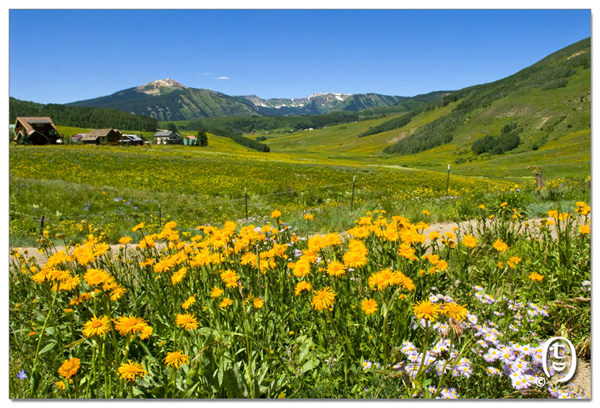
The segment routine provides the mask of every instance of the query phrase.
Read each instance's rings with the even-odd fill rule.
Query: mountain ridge
[[[256,95],[232,96],[214,90],[189,87],[169,78],[163,78],[141,85],[121,90],[109,95],[65,104],[66,106],[112,108],[135,114],[153,117],[161,121],[189,120],[223,116],[269,116],[310,115],[341,111],[357,111],[370,108],[391,106],[410,98],[400,96],[384,95],[373,93],[361,94],[327,93],[315,93],[305,98],[275,98],[263,99]]]

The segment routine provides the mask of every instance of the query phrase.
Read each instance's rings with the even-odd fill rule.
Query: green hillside
[[[540,166],[547,177],[584,177],[590,174],[591,166],[591,94],[590,39],[586,39],[557,52],[510,77],[488,84],[471,87],[451,93],[444,103],[444,97],[422,105],[408,112],[385,118],[346,124],[318,130],[290,135],[269,136],[266,141],[274,152],[292,152],[332,158],[336,156],[360,160],[365,163],[412,167],[446,172],[449,163],[453,173],[500,178],[532,178],[531,166]],[[518,140],[515,148],[501,154],[490,151],[477,154],[473,151],[473,143],[487,136],[498,141],[502,135],[509,135]]]
[[[384,153],[392,155],[406,155],[418,153],[447,143],[461,136],[461,128],[476,122],[489,126],[504,121],[500,126],[504,126],[507,121],[513,121],[521,131],[532,128],[531,116],[558,103],[557,109],[551,109],[552,116],[547,119],[554,128],[562,123],[569,124],[577,130],[582,130],[585,125],[589,126],[582,117],[589,116],[589,82],[586,87],[586,75],[589,81],[590,63],[590,39],[586,39],[557,52],[532,66],[504,79],[491,83],[468,88],[455,92],[452,96],[463,100],[452,112],[423,127],[410,136],[385,149]],[[548,140],[542,136],[531,144],[538,142],[537,148]],[[544,136],[551,137],[552,130],[542,130]],[[563,89],[568,89],[566,96]]]
[[[383,95],[373,93],[365,94],[345,95],[328,93],[324,94],[314,94],[307,98],[263,100],[256,95],[246,96],[231,96],[208,89],[198,89],[185,86],[171,79],[164,79],[116,92],[111,95],[71,103],[66,105],[77,107],[111,108],[126,112],[153,117],[160,121],[186,121],[205,118],[249,116],[287,116],[318,115],[334,112],[356,112],[368,109],[378,109],[390,107],[404,111],[421,104],[424,99],[435,98],[436,93],[412,98],[406,97]]]
[[[302,154],[325,154],[332,157],[336,156],[345,157],[351,156],[367,161],[372,161],[378,159],[381,149],[408,135],[417,128],[436,119],[449,112],[455,103],[442,108],[438,108],[415,116],[412,121],[404,127],[381,133],[368,137],[359,137],[370,128],[378,126],[390,120],[390,117],[362,121],[355,123],[349,123],[311,131],[300,132],[290,135],[270,135],[265,142],[269,144],[272,151],[286,152]],[[397,115],[391,119],[403,116]]]
[[[116,109],[106,108],[80,107],[68,106],[57,104],[43,104],[32,102],[19,100],[11,97],[9,100],[9,119],[10,123],[14,123],[17,117],[22,116],[29,117],[51,117],[53,121],[56,125],[79,127],[102,128],[111,128],[130,129],[138,131],[150,131],[155,132],[157,128],[157,120],[143,115],[133,115]]]
[[[588,38],[556,52],[535,64],[501,80],[456,91],[441,91],[398,100],[394,106],[379,106],[357,112],[343,111],[308,116],[262,117],[252,110],[253,103],[243,97],[230,97],[210,91],[188,88],[171,80],[163,80],[95,100],[100,105],[105,103],[126,105],[135,102],[137,108],[148,111],[148,99],[156,102],[152,116],[162,117],[165,122],[206,112],[220,117],[176,122],[181,130],[193,133],[202,128],[211,133],[237,137],[242,136],[268,145],[271,151],[301,161],[351,162],[357,165],[408,167],[445,172],[450,164],[454,174],[513,179],[532,178],[531,166],[541,167],[547,177],[587,177],[591,168],[591,42]],[[61,112],[110,112],[91,108],[51,106],[55,111],[50,112],[56,124],[86,128],[111,127],[137,130],[138,126],[113,120],[109,125],[67,121],[60,116]],[[360,101],[362,97],[344,95],[345,102]],[[13,106],[21,106],[11,99],[11,116],[15,112]],[[313,97],[331,98],[333,94],[320,94]],[[226,117],[235,112],[244,116]],[[235,107],[243,104],[243,113]],[[142,117],[124,114],[133,119]]]
[[[131,88],[111,95],[84,101],[74,102],[69,106],[78,106],[112,108],[127,112],[153,117],[160,121],[185,120],[199,118],[223,116],[235,116],[259,114],[251,103],[241,98],[232,97],[224,94],[206,89],[183,88],[169,89],[165,93],[148,95],[135,88]]]

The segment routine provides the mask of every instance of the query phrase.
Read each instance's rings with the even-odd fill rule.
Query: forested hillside
[[[86,128],[111,128],[124,129],[138,131],[157,131],[157,120],[153,118],[139,115],[135,115],[114,109],[101,108],[74,107],[57,104],[42,104],[19,100],[11,97],[9,101],[9,117],[10,123],[14,123],[18,116],[37,116],[50,117],[56,125],[68,126]]]

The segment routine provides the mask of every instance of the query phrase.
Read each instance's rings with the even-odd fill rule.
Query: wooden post
[[[542,174],[538,172],[536,172],[535,175],[536,177],[537,187],[542,188],[544,185],[543,181]]]
[[[161,211],[161,205],[159,202],[158,214],[159,212],[159,229],[162,228]]]
[[[43,214],[40,219],[40,224],[39,235],[40,237],[43,233],[43,229],[45,218]]]
[[[246,221],[248,218],[248,203],[247,188],[245,188],[245,215]]]
[[[351,205],[350,209],[352,212],[354,200],[355,188],[355,182],[356,176],[353,176],[352,189]]]
[[[450,164],[448,164],[447,177],[447,196],[449,192],[449,184],[450,168]]]

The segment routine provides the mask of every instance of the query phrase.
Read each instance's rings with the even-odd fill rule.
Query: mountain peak
[[[138,91],[148,94],[159,94],[163,91],[167,90],[171,90],[175,88],[179,88],[183,89],[187,88],[187,87],[169,78],[159,79],[141,86],[137,87]]]

